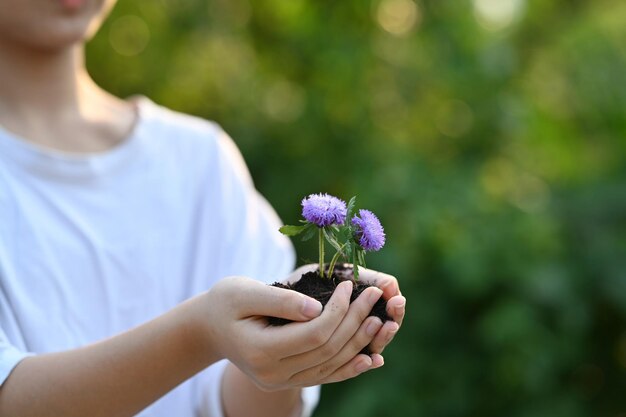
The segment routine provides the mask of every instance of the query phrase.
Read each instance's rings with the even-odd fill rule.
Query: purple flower
[[[312,194],[302,200],[302,205],[303,209],[302,214],[307,221],[315,224],[319,227],[325,227],[335,224],[340,225],[344,223],[347,215],[346,203],[338,198],[325,194]]]
[[[362,209],[358,211],[360,217],[354,216],[352,219],[352,224],[356,227],[355,235],[358,240],[360,246],[366,251],[378,251],[385,245],[385,235],[384,230],[377,216],[368,210]]]

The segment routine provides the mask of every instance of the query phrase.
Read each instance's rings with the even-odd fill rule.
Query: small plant
[[[365,266],[365,253],[379,250],[385,245],[385,235],[384,230],[378,218],[370,210],[360,209],[357,216],[355,212],[356,197],[352,197],[347,204],[339,198],[325,194],[312,194],[302,200],[302,214],[305,220],[299,220],[302,224],[298,226],[287,225],[280,228],[280,232],[289,236],[303,235],[302,240],[307,241],[317,234],[319,251],[319,275],[323,278],[325,274],[324,266],[325,250],[325,240],[335,248],[336,252],[329,265],[328,272],[328,278],[332,276],[336,263],[340,257],[353,264],[354,278],[358,280],[358,266]],[[351,219],[347,223],[346,219]]]
[[[302,240],[308,240],[318,235],[319,259],[319,270],[306,272],[297,281],[285,283],[277,282],[270,285],[299,292],[316,299],[326,306],[338,284],[343,281],[353,281],[353,287],[350,302],[354,301],[365,289],[377,283],[359,281],[359,266],[365,266],[365,253],[379,250],[385,245],[385,234],[379,219],[370,211],[362,209],[357,211],[355,205],[357,197],[352,197],[347,204],[339,198],[326,194],[311,194],[302,200],[302,215],[304,219],[300,221],[301,225],[287,225],[280,228],[281,233],[290,236],[302,235]],[[386,313],[386,301],[381,297],[372,308],[369,315],[376,316],[383,322],[393,319]],[[327,241],[336,251],[331,260],[327,270],[325,270],[325,245]],[[292,321],[282,318],[268,316],[268,325],[283,325]],[[335,268],[339,258],[353,265],[345,265]],[[362,353],[370,354],[369,347],[364,347]],[[353,276],[342,272],[353,270]]]

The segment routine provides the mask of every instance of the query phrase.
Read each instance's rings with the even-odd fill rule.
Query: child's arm
[[[189,300],[156,319],[127,332],[98,343],[74,350],[26,358],[17,365],[0,389],[0,416],[79,416],[102,417],[132,416],[188,378],[220,359],[227,358],[232,361],[260,386],[270,390],[281,390],[286,397],[293,397],[293,388],[322,383],[340,374],[343,379],[356,376],[355,359],[359,350],[373,338],[364,332],[363,319],[382,291],[373,289],[350,305],[347,285],[341,285],[322,314],[319,303],[294,292],[268,286],[246,278],[236,277],[222,280],[208,292]],[[281,327],[269,327],[256,315],[271,315],[302,321]]]
[[[26,358],[17,365],[0,389],[0,416],[132,416],[183,381],[218,359],[216,354],[201,345],[191,323],[190,316],[194,310],[198,310],[205,296],[200,296],[137,328],[103,341],[78,349]]]
[[[406,300],[401,294],[397,279],[393,276],[361,267],[361,280],[374,284],[383,291],[383,296],[387,301],[387,312],[394,321],[388,321],[381,327],[380,322],[377,318],[369,317],[361,326],[365,331],[360,343],[364,346],[368,343],[370,350],[375,353],[370,358],[365,355],[357,355],[347,364],[338,369],[333,370],[332,360],[327,365],[326,374],[331,374],[321,382],[335,382],[357,376],[360,369],[366,370],[382,366],[383,358],[379,355],[400,328],[404,317]],[[290,390],[274,392],[266,392],[259,388],[242,372],[230,363],[223,375],[222,396],[226,417],[254,416],[258,417],[291,416],[299,416],[300,390]],[[315,270],[318,265],[307,265],[294,272],[293,276],[298,277],[308,270]],[[357,321],[362,322],[370,310],[360,311]],[[370,330],[374,336],[367,335],[367,328],[371,322],[375,325]],[[328,346],[338,346],[329,341]],[[349,320],[346,315],[344,323]],[[352,342],[356,342],[357,338],[353,338]],[[317,368],[315,372],[319,372],[321,368]]]

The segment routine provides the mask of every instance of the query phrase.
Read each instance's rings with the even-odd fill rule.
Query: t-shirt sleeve
[[[218,158],[216,162],[219,175],[220,199],[223,206],[221,212],[223,217],[220,222],[222,226],[219,265],[217,266],[218,276],[243,275],[269,283],[282,280],[292,272],[295,265],[295,253],[290,240],[277,231],[281,225],[280,219],[269,203],[255,188],[248,170],[242,157],[236,146],[227,134],[218,128]],[[221,379],[228,362],[222,361],[205,370],[203,377],[203,391],[201,395],[201,417],[223,417],[221,398]],[[310,417],[319,400],[320,386],[314,386],[302,389],[302,417]]]
[[[236,146],[227,134],[219,128],[217,141],[218,149],[219,194],[222,203],[221,222],[222,229],[220,234],[222,255],[219,259],[219,276],[240,275],[248,276],[266,282],[273,282],[285,278],[295,267],[295,253],[291,241],[279,232],[281,222],[275,211],[263,196],[256,190],[244,160]]]
[[[200,417],[225,417],[223,411],[221,399],[221,380],[225,369],[228,364],[228,360],[222,360],[206,370],[204,375],[206,383],[205,388],[202,394],[200,408]],[[319,401],[320,393],[320,386],[310,386],[302,389],[301,396],[301,400],[302,408],[300,417],[310,417]]]
[[[30,353],[21,351],[11,344],[6,336],[5,332],[0,327],[0,386],[2,386],[17,364],[26,357],[31,355]]]

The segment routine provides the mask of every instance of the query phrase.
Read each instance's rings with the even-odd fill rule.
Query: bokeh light
[[[376,19],[381,28],[393,35],[400,36],[404,36],[413,30],[419,23],[421,17],[417,4],[412,0],[381,0],[376,11]]]
[[[270,84],[266,91],[262,102],[264,110],[268,116],[277,121],[282,122],[291,122],[297,119],[303,113],[306,102],[306,96],[304,90],[298,86],[285,80],[279,80]]]
[[[548,184],[537,176],[523,170],[515,165],[515,163],[503,157],[496,157],[489,161],[483,166],[481,178],[481,183],[487,193],[494,197],[504,199],[524,212],[534,213],[545,209],[550,200],[550,192]]]
[[[481,26],[488,30],[493,31],[504,29],[520,18],[525,6],[525,0],[473,0],[474,13],[477,20]]]
[[[127,15],[118,18],[112,23],[109,31],[109,38],[111,46],[115,51],[121,55],[129,57],[138,55],[146,48],[150,40],[150,31],[145,21],[140,17],[132,15]]]
[[[444,102],[435,113],[435,120],[438,130],[444,135],[455,138],[459,137],[468,132],[473,123],[473,113],[470,107],[464,102],[456,99]]]

